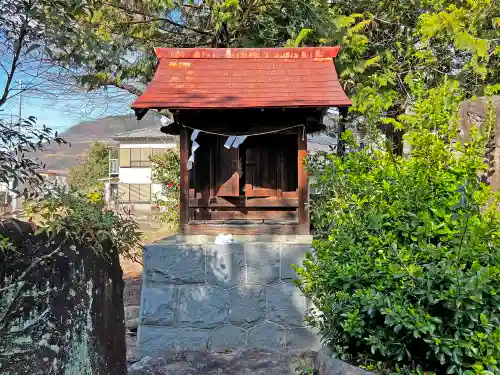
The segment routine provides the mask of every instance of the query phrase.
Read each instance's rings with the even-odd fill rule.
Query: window
[[[120,152],[119,157],[120,167],[130,167],[130,149],[120,148]]]
[[[112,175],[118,175],[119,173],[119,167],[118,160],[116,159],[110,159],[109,163],[110,173]]]
[[[152,154],[152,148],[120,148],[120,167],[124,168],[129,167],[149,167],[151,163],[150,158]]]
[[[143,203],[151,203],[151,184],[118,184],[118,195],[120,203],[136,203],[134,204]]]

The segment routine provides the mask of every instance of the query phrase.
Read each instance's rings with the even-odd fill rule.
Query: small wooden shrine
[[[181,234],[309,234],[308,193],[308,176],[303,160],[307,153],[307,134],[322,130],[325,111],[330,107],[347,108],[351,103],[339,83],[333,61],[340,47],[262,49],[179,49],[157,48],[156,53],[160,61],[154,77],[145,92],[131,105],[139,119],[150,109],[168,109],[173,113],[174,122],[161,130],[170,134],[180,134],[181,179],[180,208]]]

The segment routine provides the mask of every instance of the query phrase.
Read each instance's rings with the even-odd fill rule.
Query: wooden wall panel
[[[297,208],[299,204],[298,201],[298,195],[293,191],[293,197],[287,198],[278,198],[274,197],[262,198],[256,198],[236,197],[232,198],[228,197],[217,197],[211,198],[207,201],[200,199],[190,199],[189,206],[193,208],[209,207],[212,208],[222,208],[226,207],[230,208],[243,207],[260,207],[275,208],[284,207]]]
[[[182,226],[182,231],[184,234],[209,235],[227,234],[240,235],[258,235],[263,234],[270,235],[268,234],[281,235],[305,235],[309,234],[309,230],[305,231],[302,226],[297,224],[283,225],[272,225],[268,224],[260,225],[219,225],[217,224],[213,225],[205,223],[193,224],[195,223]]]
[[[195,209],[191,209],[195,220],[270,220],[293,221],[298,221],[297,209],[285,209],[281,210],[261,209],[254,209],[237,210],[235,209],[212,209],[208,212]]]
[[[201,134],[197,140],[200,146],[196,153],[194,168],[191,173],[187,172],[187,159],[190,153],[189,132],[181,133],[181,168],[181,189],[181,223],[182,231],[192,232],[190,228],[207,226],[208,233],[210,225],[226,225],[233,226],[232,222],[250,221],[254,225],[260,224],[267,229],[272,225],[295,226],[295,230],[288,228],[285,233],[309,233],[309,221],[307,209],[308,187],[307,173],[301,160],[307,154],[306,139],[302,140],[302,130],[293,135],[281,136],[274,135],[250,138],[238,149],[224,147],[225,137]],[[183,179],[187,187],[185,198],[183,198]],[[245,193],[240,189],[241,183],[245,183]]]
[[[214,159],[215,163],[215,195],[219,197],[231,197],[240,195],[239,188],[239,182],[240,178],[238,172],[239,148],[233,148],[227,149],[224,145],[226,139],[223,137],[217,137],[216,158]]]
[[[245,195],[248,197],[265,197],[276,196],[276,187],[277,165],[274,157],[275,151],[268,148],[266,144],[261,147],[250,147],[246,149],[245,179],[246,183],[245,188]]]

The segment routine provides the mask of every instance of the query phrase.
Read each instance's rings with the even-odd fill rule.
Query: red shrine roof
[[[144,92],[132,105],[133,109],[165,108],[172,109],[248,108],[281,107],[337,107],[350,106],[351,102],[340,85],[333,61],[339,51],[339,47],[309,47],[303,48],[222,49],[206,49],[200,48],[186,49],[156,48],[155,52],[159,60],[159,65],[152,81]]]

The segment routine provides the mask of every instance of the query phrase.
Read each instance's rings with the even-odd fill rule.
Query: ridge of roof
[[[169,48],[155,47],[155,53],[159,59],[310,59],[335,58],[339,52],[340,46],[334,46],[332,47],[306,47],[284,48]]]
[[[172,137],[164,133],[158,128],[145,128],[137,129],[126,132],[118,133],[114,135],[113,139],[120,139],[139,138],[143,138],[156,139],[167,138]]]

